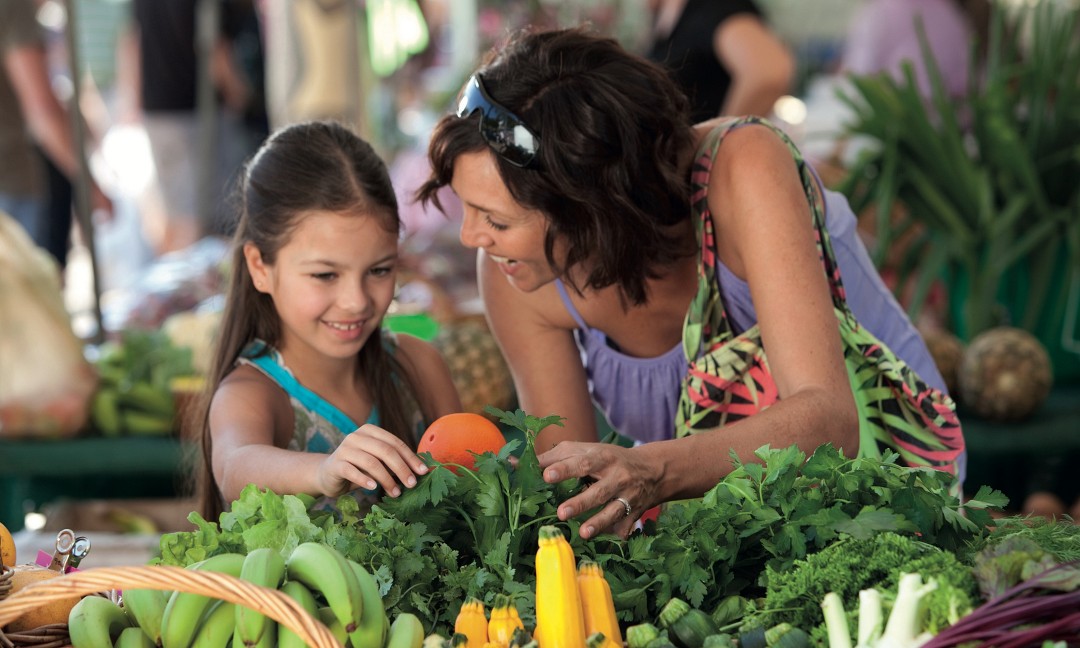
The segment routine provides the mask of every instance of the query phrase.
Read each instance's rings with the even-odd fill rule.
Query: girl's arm
[[[583,537],[610,527],[625,536],[642,511],[661,502],[700,496],[731,471],[729,452],[733,450],[746,462],[761,445],[780,447],[796,444],[808,453],[828,441],[852,455],[858,450],[858,419],[844,363],[841,341],[825,275],[817,253],[809,208],[790,152],[774,133],[761,126],[746,126],[727,135],[715,161],[709,187],[709,203],[712,210],[720,258],[738,276],[748,281],[773,375],[782,398],[767,410],[725,427],[674,440],[652,443],[630,449],[583,444],[562,445],[540,459],[548,482],[588,475],[598,480],[589,489],[559,506],[562,519],[600,505],[601,510],[583,524]],[[634,513],[627,517],[621,504],[607,504],[616,496],[630,500]]]
[[[548,426],[536,438],[536,452],[542,452],[565,440],[582,441],[598,441],[595,417],[584,368],[571,330],[555,320],[553,314],[566,312],[553,284],[530,293],[523,293],[512,286],[489,258],[481,250],[478,254],[478,275],[481,295],[487,320],[512,374],[520,406],[524,411],[537,416],[559,415],[565,418],[564,427]]]
[[[336,497],[357,488],[373,489],[379,486],[393,498],[400,494],[401,486],[410,487],[416,484],[415,476],[428,471],[423,462],[404,441],[381,427],[365,424],[346,436],[338,447],[330,454],[304,452],[286,449],[295,425],[294,416],[289,399],[279,387],[253,369],[241,366],[225,378],[213,399],[210,412],[212,443],[212,465],[214,477],[226,501],[233,501],[247,484],[253,483],[278,493],[305,493],[317,496]]]
[[[224,379],[212,399],[209,418],[212,442],[212,473],[226,502],[235,500],[246,485],[252,483],[279,493],[295,493],[322,494],[317,478],[319,465],[326,455],[293,451],[284,449],[293,433],[293,412],[287,396],[279,387],[250,367],[238,367]]]

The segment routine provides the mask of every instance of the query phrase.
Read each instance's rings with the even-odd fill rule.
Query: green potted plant
[[[851,77],[853,91],[840,95],[854,113],[845,130],[870,142],[838,188],[848,196],[857,212],[874,205],[878,238],[873,253],[880,265],[895,242],[903,237],[909,243],[895,264],[900,286],[915,283],[907,308],[913,316],[919,312],[934,282],[943,280],[950,293],[950,328],[964,341],[993,326],[1007,324],[1032,332],[1051,352],[1056,381],[1080,380],[1080,343],[1075,343],[1080,292],[1080,38],[1078,10],[1045,2],[1009,11],[995,4],[985,66],[972,68],[972,91],[963,99],[950,101],[924,39],[923,48],[934,90],[928,102],[920,93],[910,63],[901,82],[886,75]]]

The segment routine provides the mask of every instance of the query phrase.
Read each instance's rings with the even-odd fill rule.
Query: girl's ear
[[[253,282],[254,288],[259,292],[265,293],[269,292],[269,271],[262,258],[261,253],[255,245],[249,241],[243,244],[243,251],[247,268]]]

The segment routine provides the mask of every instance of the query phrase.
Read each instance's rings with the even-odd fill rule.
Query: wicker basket
[[[185,569],[180,567],[143,565],[124,567],[103,567],[87,569],[31,584],[0,601],[0,628],[43,603],[79,595],[85,595],[112,589],[148,589],[189,592],[216,598],[256,610],[292,630],[311,648],[341,648],[341,644],[335,639],[328,628],[309,614],[295,601],[280,591],[267,588],[221,573]],[[26,643],[17,645],[45,645],[42,643]]]

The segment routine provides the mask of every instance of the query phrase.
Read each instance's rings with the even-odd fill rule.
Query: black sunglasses
[[[481,111],[479,130],[486,143],[502,158],[515,166],[524,168],[532,166],[540,146],[540,139],[521,119],[492,99],[487,93],[482,85],[478,74],[474,74],[463,87],[458,103],[457,116],[463,118],[470,116],[476,111]]]

